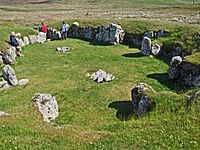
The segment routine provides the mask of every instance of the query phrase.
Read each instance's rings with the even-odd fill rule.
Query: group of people
[[[10,37],[10,42],[12,47],[13,45],[16,49],[16,53],[20,58],[20,56],[24,56],[22,53],[22,48],[21,48],[19,43],[17,39],[16,40],[16,36],[15,32],[11,32]],[[63,21],[62,23],[61,32],[61,39],[63,40],[67,38],[67,32],[69,28],[69,25],[67,24]],[[46,33],[47,33],[48,30],[46,24],[42,22],[41,25],[41,32]]]

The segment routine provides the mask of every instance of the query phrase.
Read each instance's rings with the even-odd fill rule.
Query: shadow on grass
[[[124,54],[121,56],[126,57],[132,57],[136,58],[139,57],[143,57],[143,55],[139,52],[135,53],[130,53]]]
[[[155,58],[162,61],[167,64],[170,65],[171,58],[170,57],[162,56],[156,56]]]
[[[132,105],[130,100],[128,101],[117,101],[113,102],[108,105],[109,108],[113,108],[117,110],[116,116],[119,120],[124,121],[129,120],[132,115],[133,117],[133,110]]]
[[[155,79],[161,84],[167,86],[170,90],[174,90],[174,82],[168,78],[168,73],[153,73],[155,74],[150,74],[146,76],[149,78]]]

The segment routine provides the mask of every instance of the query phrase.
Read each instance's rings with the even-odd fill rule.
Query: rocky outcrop
[[[141,53],[146,56],[150,55],[151,53],[152,48],[151,47],[151,39],[147,37],[144,37],[142,41]]]
[[[10,47],[9,49],[5,50],[5,52],[3,54],[3,62],[6,64],[15,64],[16,63],[16,59],[15,59],[17,55],[16,54],[16,48],[14,47]]]
[[[169,75],[169,79],[172,79],[179,83],[185,87],[190,88],[195,88],[200,87],[200,70],[199,66],[196,65],[186,61],[183,61],[181,57],[180,56],[177,56],[173,57],[170,64]]]
[[[58,47],[57,46],[56,51],[61,52],[66,52],[70,51],[70,48],[68,47]]]
[[[17,85],[18,83],[18,82],[17,78],[13,69],[10,65],[7,65],[3,67],[2,71],[2,75],[5,81],[6,81],[11,85]]]
[[[55,97],[50,95],[51,94],[42,94],[38,93],[33,95],[32,100],[34,101],[34,105],[39,111],[42,115],[43,117],[43,121],[48,122],[52,121],[53,120],[57,117],[58,117],[59,114],[58,105]]]
[[[86,75],[89,77],[94,81],[99,82],[97,83],[104,82],[109,82],[115,79],[115,76],[111,75],[112,74],[107,74],[106,72],[102,70],[99,70],[91,74]]]
[[[155,104],[147,94],[144,93],[149,90],[150,90],[154,92],[155,92],[152,87],[148,85],[145,83],[141,83],[137,85],[131,90],[131,92],[132,102],[134,114],[138,116],[141,116],[147,113],[152,110],[155,106]]]
[[[96,39],[98,41],[108,42],[110,44],[115,44],[113,45],[117,44],[122,43],[125,33],[125,32],[122,28],[122,27],[116,24],[111,23],[110,26],[106,27],[101,26],[97,28]]]

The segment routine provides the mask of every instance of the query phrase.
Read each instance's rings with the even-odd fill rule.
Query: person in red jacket
[[[45,24],[45,23],[42,22],[41,31],[45,33],[47,33],[47,28]]]

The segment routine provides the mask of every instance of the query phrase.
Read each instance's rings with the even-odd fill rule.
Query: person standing
[[[67,37],[67,33],[69,26],[70,25],[66,24],[63,20],[61,31],[61,36],[62,40],[66,39]]]
[[[42,23],[41,30],[43,33],[47,33],[47,28],[46,24],[42,22],[41,25]]]

